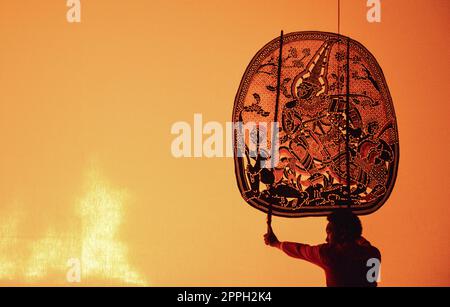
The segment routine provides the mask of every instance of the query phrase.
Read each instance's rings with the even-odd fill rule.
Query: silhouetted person
[[[381,263],[381,255],[379,250],[362,237],[362,226],[359,218],[349,210],[345,209],[339,209],[332,213],[327,218],[329,222],[326,228],[327,235],[325,244],[313,246],[305,244],[290,242],[280,242],[270,226],[268,233],[263,236],[266,244],[280,249],[290,256],[296,258],[305,260],[317,265],[325,270],[327,286],[332,287],[350,286],[357,287],[377,287],[376,281],[369,280],[367,276],[369,271],[374,267],[373,263],[367,260],[374,258]]]

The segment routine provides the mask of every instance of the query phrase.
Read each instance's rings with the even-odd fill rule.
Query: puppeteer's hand
[[[280,246],[280,242],[274,233],[271,226],[269,226],[268,231],[264,236],[264,240],[266,245],[269,245],[273,247],[278,247]]]

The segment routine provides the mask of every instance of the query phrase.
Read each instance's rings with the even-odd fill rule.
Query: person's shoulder
[[[380,260],[381,260],[381,254],[380,250],[376,247],[372,245],[371,246],[371,254],[374,256],[371,258],[376,258]]]
[[[376,258],[381,259],[381,253],[378,248],[373,245],[365,238],[364,237],[360,237],[357,242],[358,242],[359,245],[365,248],[367,252],[372,258]]]

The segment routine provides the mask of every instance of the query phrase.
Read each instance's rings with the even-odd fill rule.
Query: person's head
[[[328,222],[329,222],[326,229],[327,235],[326,241],[332,245],[353,242],[361,236],[362,232],[362,227],[360,219],[354,213],[347,209],[335,209],[327,218]]]

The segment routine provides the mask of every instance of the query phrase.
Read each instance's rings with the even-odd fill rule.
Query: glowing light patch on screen
[[[0,224],[0,279],[12,279],[17,273],[17,263],[11,255],[11,251],[13,251],[16,245],[17,241],[18,230],[19,216],[18,214],[12,214],[1,223]]]
[[[37,279],[41,279],[49,275],[58,276],[60,282],[65,282],[65,274],[60,273],[67,271],[67,259],[78,254],[80,240],[79,236],[72,236],[72,234],[58,234],[52,230],[51,230],[42,238],[32,243],[31,250],[31,256],[28,261],[25,272],[26,281],[32,281]]]
[[[42,281],[59,284],[67,282],[66,275],[69,269],[67,260],[75,258],[80,259],[81,269],[81,283],[90,281],[98,284],[102,281],[139,285],[147,285],[145,279],[135,270],[130,266],[128,258],[128,249],[125,243],[118,240],[120,227],[123,220],[124,205],[127,197],[127,191],[112,188],[106,180],[94,168],[88,173],[85,187],[85,191],[75,207],[71,206],[67,209],[78,213],[70,220],[78,222],[70,224],[62,231],[56,231],[51,225],[43,236],[30,242],[30,238],[21,237],[19,225],[24,221],[21,214],[13,214],[1,220],[0,227],[0,280],[9,280],[22,283],[30,282],[34,283]]]
[[[119,191],[111,189],[108,184],[99,175],[95,170],[89,174],[88,191],[84,198],[80,202],[80,211],[82,223],[82,254],[81,259],[83,276],[104,276],[108,278],[117,279],[121,280],[127,283],[140,284],[145,284],[143,278],[129,266],[127,258],[127,247],[122,243],[116,240],[118,233],[119,227],[123,218],[123,204],[127,194],[123,191]]]

